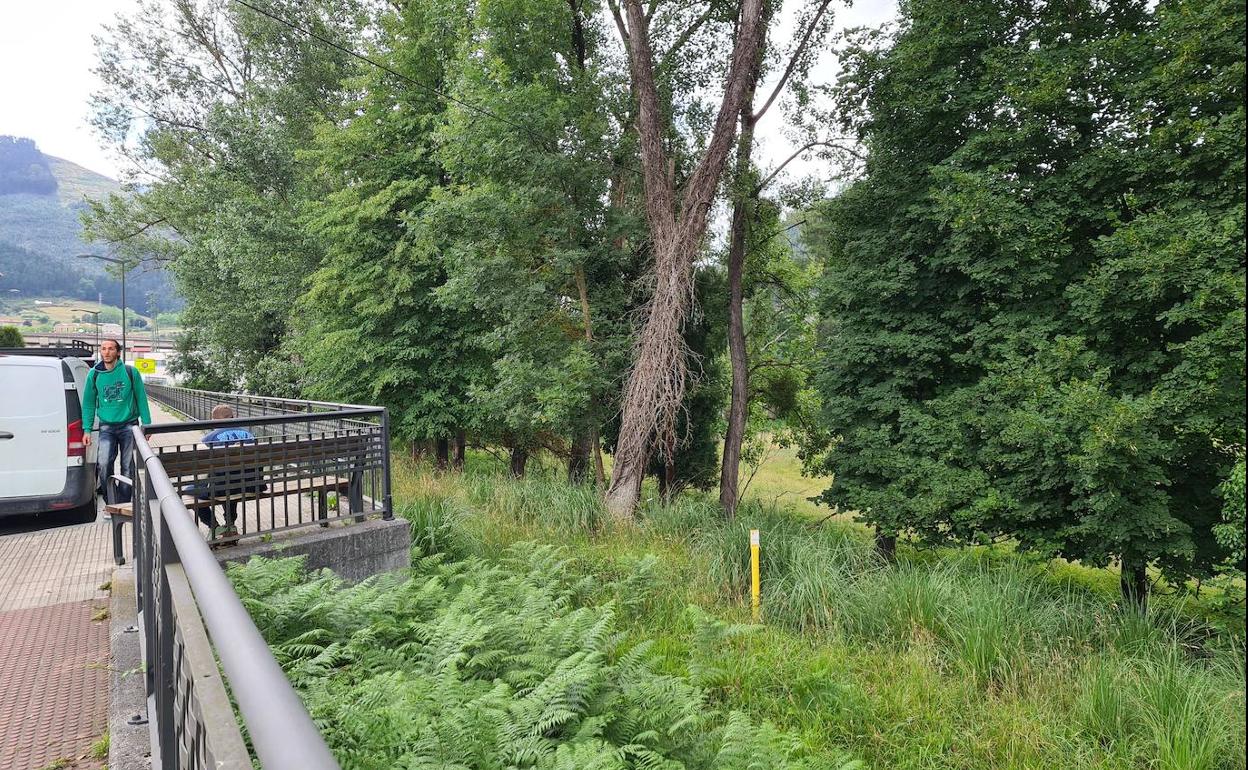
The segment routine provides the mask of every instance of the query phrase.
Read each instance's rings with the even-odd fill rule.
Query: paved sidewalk
[[[29,524],[9,533],[0,524],[0,770],[40,770],[62,760],[72,763],[64,766],[83,770],[103,767],[103,762],[88,758],[91,745],[107,731],[109,650],[106,585],[114,568],[108,519],[100,518],[90,523],[30,530]],[[174,422],[174,418],[155,404],[151,404],[155,422]],[[125,541],[127,561],[131,558],[128,529]]]
[[[110,522],[101,515],[94,523],[54,526],[37,520],[7,527],[0,521],[0,770],[41,770],[50,766],[89,770],[98,770],[104,762],[88,758],[91,745],[107,731],[110,652],[107,614],[108,592],[102,587],[112,578],[113,564]],[[305,494],[262,504],[253,500],[241,507],[246,531],[253,532],[285,520],[311,520],[315,515],[315,499]],[[156,446],[195,445],[200,437],[199,431],[154,435],[151,443]],[[159,424],[179,421],[154,401],[151,405],[153,420]],[[127,526],[123,540],[127,562],[131,562],[131,531]]]

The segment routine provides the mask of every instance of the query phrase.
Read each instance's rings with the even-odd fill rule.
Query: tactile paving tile
[[[80,759],[107,729],[109,640],[107,620],[92,622],[91,617],[106,603],[88,600],[0,612],[0,770],[39,770],[60,759]]]
[[[103,522],[5,534],[0,529],[0,770],[39,770],[60,759],[79,760],[70,767],[81,769],[101,766],[99,762],[80,759],[107,728],[109,643],[107,620],[91,621],[91,617],[107,603],[108,594],[100,588],[110,577],[114,566],[109,523]],[[173,417],[153,404],[152,412],[157,422],[173,422]],[[127,561],[133,558],[130,549],[131,531],[126,527],[123,539]]]
[[[110,578],[113,567],[110,527],[106,521],[0,536],[0,611],[30,608],[106,597],[98,588]],[[123,541],[129,559],[129,532],[127,528]]]

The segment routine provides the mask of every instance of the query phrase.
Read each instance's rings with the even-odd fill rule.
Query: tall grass
[[[592,600],[613,602],[633,639],[649,639],[673,672],[692,665],[721,703],[796,729],[808,744],[852,749],[879,767],[946,768],[996,767],[1201,768],[1244,769],[1244,653],[1241,639],[1228,639],[1173,609],[1145,617],[1119,611],[1113,598],[1023,556],[1001,550],[903,552],[897,564],[881,560],[859,526],[837,522],[822,524],[774,507],[745,503],[734,521],[723,521],[713,499],[688,494],[667,505],[647,500],[634,526],[617,526],[606,516],[595,491],[544,478],[515,482],[495,473],[415,482],[413,488],[447,505],[420,507],[413,529],[420,550],[487,555],[523,539],[568,545],[575,570],[613,588]],[[711,661],[699,659],[685,607],[691,603],[723,618],[748,621],[749,529],[762,533],[762,633],[724,640]]]
[[[494,475],[470,477],[467,486],[469,499],[476,505],[520,523],[537,525],[544,528],[581,533],[593,532],[601,527],[605,518],[605,509],[597,489],[587,485],[572,485],[555,480],[540,478],[516,480]]]
[[[1243,767],[1244,727],[1244,691],[1226,686],[1242,675],[1243,658],[1230,653],[1219,653],[1212,662],[1203,665],[1188,658],[1175,646],[1153,647],[1144,657],[1111,653],[1100,654],[1090,659],[1079,672],[1081,686],[1077,714],[1081,728],[1105,749],[1131,763],[1168,770],[1215,770]]]

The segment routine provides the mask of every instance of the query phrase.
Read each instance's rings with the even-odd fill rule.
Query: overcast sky
[[[91,38],[117,11],[133,7],[135,0],[0,0],[0,133],[33,138],[43,151],[116,178],[118,166],[99,146],[87,121],[88,98],[96,83],[90,71],[94,64],[95,51]]]
[[[87,122],[88,97],[97,85],[91,71],[96,53],[91,38],[118,12],[134,8],[136,0],[0,0],[0,133],[33,138],[43,151],[116,178],[119,174],[117,162],[101,147]],[[851,9],[838,8],[838,26],[876,25],[896,15],[896,0],[859,0]],[[788,145],[777,137],[779,110],[773,108],[760,128],[764,158],[781,159],[789,153]],[[827,63],[815,73],[821,80],[835,77],[835,67]],[[784,39],[789,31],[781,28],[773,39]]]

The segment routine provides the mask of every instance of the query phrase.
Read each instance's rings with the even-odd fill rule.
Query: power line
[[[473,104],[400,72],[379,61],[344,46],[310,29],[246,0],[232,0],[236,3],[324,45],[368,64],[418,88],[479,115],[496,120],[529,136],[540,146],[552,155],[564,157],[547,139],[526,126],[499,115],[483,107]],[[608,163],[611,167],[630,171],[641,177],[641,170],[608,159]]]

